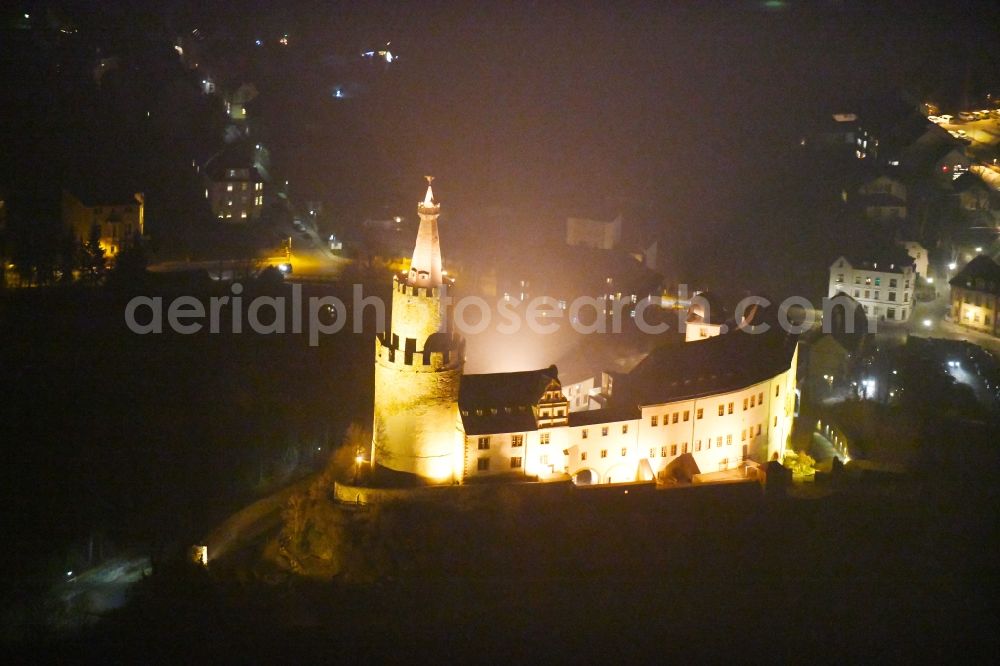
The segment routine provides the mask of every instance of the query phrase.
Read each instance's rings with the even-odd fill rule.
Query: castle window
[[[667,446],[662,446],[661,449],[661,457],[667,457]]]
[[[745,412],[748,408],[748,399],[746,398],[744,398],[743,403],[743,409]]]
[[[703,417],[703,408],[698,408],[696,414],[696,419],[701,420]]]
[[[672,456],[676,456],[677,454],[677,444],[672,444],[670,447],[670,455]]]
[[[655,458],[655,448],[650,448],[649,453],[649,458]]]
[[[722,417],[725,413],[725,405],[721,403],[718,406],[718,415]]]
[[[741,441],[746,441],[747,437],[747,431],[748,430],[744,429],[741,434]]]
[[[775,396],[776,398],[779,394],[780,390],[780,385],[776,385],[775,390]]]
[[[726,442],[727,446],[732,445],[732,436],[731,434],[727,434],[726,437]]]
[[[623,424],[622,427],[622,432],[623,434],[627,434],[628,432],[628,424]]]
[[[512,457],[510,460],[510,467],[513,469],[522,468],[522,457]]]
[[[682,453],[687,454],[688,452],[688,442],[684,442],[682,448]]]
[[[622,457],[626,457],[627,455],[627,447],[622,447],[621,451],[621,455]]]
[[[763,404],[763,393],[761,390],[758,395],[758,402],[759,404]]]
[[[490,458],[479,458],[477,461],[477,471],[481,472],[489,470],[490,462]]]
[[[540,456],[540,464],[543,465],[548,465],[549,463],[549,456],[547,455],[544,455]]]
[[[587,439],[588,437],[588,428],[587,430],[586,428],[582,430],[582,439]]]
[[[728,410],[728,414],[733,414],[734,412],[734,404],[733,402],[729,402],[727,412]]]
[[[757,396],[752,395],[750,399],[750,405],[751,407],[755,407],[757,403],[757,399],[756,401]]]
[[[600,453],[600,457],[603,459],[603,458],[607,458],[607,449],[602,449]]]
[[[523,435],[513,435],[511,439],[511,447],[521,447],[523,444]]]
[[[602,433],[601,431],[602,436],[607,436],[609,431],[609,429],[607,426],[603,426],[605,427],[602,427]]]
[[[490,439],[487,435],[486,437],[478,437],[478,450],[488,450],[490,447]]]
[[[549,444],[550,442],[550,433],[541,433],[540,436],[540,444],[545,445]]]
[[[685,410],[683,413],[683,420],[684,422],[688,422],[690,418],[690,410]]]
[[[694,450],[697,451],[701,451],[702,447],[702,440],[698,439],[695,443]]]
[[[650,423],[652,427],[654,427],[658,426],[658,415],[652,415],[650,418]]]
[[[896,288],[897,286],[897,279],[895,278],[890,278],[889,284],[890,288]]]
[[[716,440],[716,444],[717,448],[721,448],[722,446],[722,436],[718,436]]]
[[[582,461],[586,461],[587,459],[587,452],[582,452],[580,455],[580,460]]]
[[[679,412],[674,412],[672,416],[672,423],[676,424],[679,420]]]

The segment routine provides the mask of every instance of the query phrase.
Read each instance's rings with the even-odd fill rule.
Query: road
[[[292,250],[290,259],[283,255],[261,256],[256,260],[266,265],[278,265],[289,262],[292,266],[292,272],[285,277],[289,281],[334,281],[340,279],[346,267],[351,264],[351,260],[333,254],[315,232],[309,231],[296,231],[289,235],[292,239]],[[245,273],[250,262],[245,260],[223,259],[221,260],[179,261],[160,262],[150,265],[148,269],[152,272],[162,273],[204,270],[214,279],[230,280]]]

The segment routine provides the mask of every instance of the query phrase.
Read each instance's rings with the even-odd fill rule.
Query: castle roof
[[[556,366],[538,370],[500,373],[462,375],[459,394],[459,406],[466,434],[471,435],[510,432],[522,432],[538,429],[533,408],[540,400],[551,383],[558,382]]]
[[[613,405],[627,406],[656,404],[694,398],[737,390],[772,377],[789,369],[797,338],[773,327],[765,333],[753,334],[738,331],[693,342],[663,345],[652,352],[628,374],[613,375],[614,383],[611,401]]]
[[[569,426],[581,426],[616,422],[639,419],[641,415],[637,406],[630,406],[626,405],[593,410],[588,410],[573,412],[569,413]]]

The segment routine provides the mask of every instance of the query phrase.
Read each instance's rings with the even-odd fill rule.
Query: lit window
[[[540,435],[540,444],[545,445],[549,444],[550,442],[550,433],[543,433],[541,434]]]
[[[226,187],[227,192],[232,192],[233,190],[233,185],[231,184],[227,184],[227,189]]]
[[[658,415],[652,415],[650,418],[650,423],[652,427],[654,427],[658,426]]]
[[[478,437],[478,450],[488,450],[490,447],[490,439],[487,435],[487,437]]]
[[[725,413],[725,405],[721,403],[718,406],[718,415],[722,417]]]
[[[734,403],[729,401],[728,406],[728,414],[733,414],[734,412]]]
[[[672,416],[672,423],[678,423],[679,419],[679,414],[678,412],[674,412]]]
[[[522,468],[522,457],[512,457],[510,460],[510,467],[513,469]]]
[[[241,214],[241,218],[246,219],[247,217],[248,216],[246,211],[242,211]]]
[[[677,445],[673,443],[670,447],[670,455],[672,456],[676,456],[677,454]]]

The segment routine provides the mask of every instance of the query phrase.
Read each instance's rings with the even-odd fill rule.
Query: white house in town
[[[912,312],[913,306],[912,300],[916,276],[914,261],[902,248],[895,247],[882,253],[861,257],[841,255],[830,267],[828,296],[832,298],[841,293],[849,294],[860,303],[869,319],[896,321],[906,321]]]

